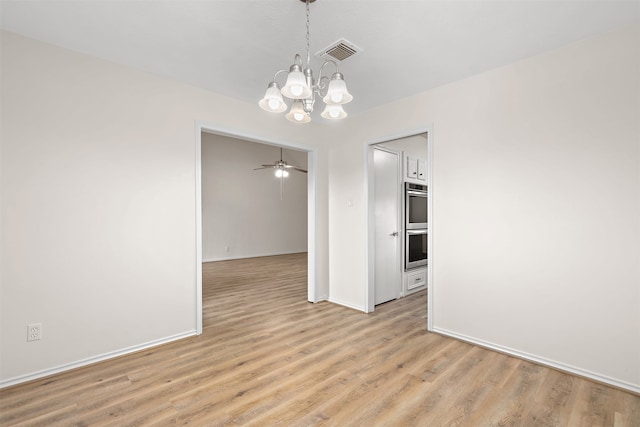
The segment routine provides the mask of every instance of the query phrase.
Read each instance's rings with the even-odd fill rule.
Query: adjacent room
[[[124,1],[0,0],[0,425],[435,425],[640,426],[640,3],[636,1],[464,1],[398,0]]]

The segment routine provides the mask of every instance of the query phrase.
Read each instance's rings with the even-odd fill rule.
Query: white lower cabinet
[[[405,287],[406,293],[410,293],[424,288],[427,284],[427,268],[419,268],[411,270],[405,272]]]

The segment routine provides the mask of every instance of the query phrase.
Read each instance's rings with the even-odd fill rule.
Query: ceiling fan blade
[[[305,170],[300,167],[293,165],[292,165],[287,164],[282,167],[289,169],[291,168],[292,169],[296,169],[302,171],[307,171]]]
[[[282,147],[280,147],[280,160],[275,162],[274,164],[262,164],[261,167],[255,168],[252,170],[269,169],[280,169],[284,170],[287,169],[292,169],[304,173],[308,173],[307,171],[299,167],[292,165],[287,164],[287,162],[282,159]]]

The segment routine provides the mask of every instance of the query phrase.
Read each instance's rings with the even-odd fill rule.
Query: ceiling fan
[[[257,168],[254,168],[254,170],[268,169],[275,169],[275,176],[280,178],[280,199],[283,200],[283,190],[284,178],[288,177],[289,173],[289,170],[293,170],[304,173],[308,171],[297,166],[290,165],[285,161],[283,159],[283,150],[280,146],[280,159],[273,164],[269,165],[264,164]]]
[[[264,164],[257,168],[254,168],[254,170],[267,169],[271,169],[269,168],[275,169],[275,176],[282,178],[287,177],[289,174],[288,170],[292,169],[303,173],[307,173],[307,171],[297,166],[291,165],[284,161],[282,157],[283,150],[281,146],[280,151],[280,160],[276,161],[273,165],[268,165]]]

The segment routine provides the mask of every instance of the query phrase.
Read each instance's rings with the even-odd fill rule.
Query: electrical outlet
[[[28,328],[27,341],[36,341],[41,339],[42,337],[42,324],[40,323],[34,323],[32,324],[28,324]]]

